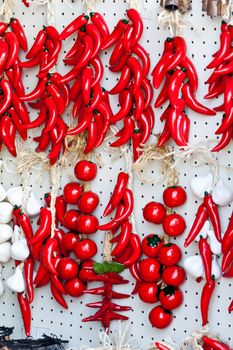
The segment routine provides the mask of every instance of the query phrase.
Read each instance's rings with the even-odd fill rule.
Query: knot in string
[[[158,22],[161,27],[165,29],[169,29],[170,32],[172,37],[174,37],[181,34],[183,30],[186,26],[186,22],[184,18],[183,14],[181,14],[179,10],[173,11],[169,11],[165,9],[161,11],[158,17]]]
[[[86,11],[86,13],[94,12],[96,9],[96,4],[97,0],[82,0],[84,5],[85,5]]]

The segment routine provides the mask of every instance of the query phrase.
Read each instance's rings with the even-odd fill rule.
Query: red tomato
[[[69,209],[65,214],[63,223],[66,228],[70,230],[73,230],[77,231],[77,226],[80,216],[80,212],[76,210],[72,209]]]
[[[144,254],[148,257],[155,257],[157,256],[159,251],[163,245],[163,241],[158,235],[152,234],[148,234],[150,235],[145,236],[142,241],[142,250]]]
[[[94,163],[90,161],[85,160],[81,160],[75,165],[74,172],[76,178],[82,181],[90,181],[94,179],[96,177],[97,173],[97,165]]]
[[[155,327],[159,329],[163,329],[167,327],[171,324],[172,320],[173,319],[172,314],[169,310],[165,310],[161,305],[155,307],[150,311],[149,315],[149,319],[153,327]]]
[[[160,250],[158,254],[158,259],[162,265],[169,266],[175,265],[181,260],[182,254],[181,250],[178,245],[171,243],[167,243],[169,244],[165,244]]]
[[[143,210],[143,216],[146,221],[151,222],[155,224],[161,224],[166,214],[166,210],[163,204],[162,203],[154,202],[150,202],[148,203],[147,203]]]
[[[74,297],[78,297],[82,295],[85,288],[85,287],[81,280],[76,277],[77,278],[71,279],[73,280],[66,281],[64,285],[65,289],[69,295]]]
[[[92,234],[96,232],[98,228],[99,225],[98,220],[95,216],[89,215],[80,215],[77,225],[77,229],[79,233],[86,234]]]
[[[89,239],[84,239],[74,244],[74,252],[77,258],[81,260],[87,260],[93,257],[97,252],[97,246],[95,242],[93,240]]]
[[[153,303],[157,302],[158,298],[157,297],[158,288],[156,283],[140,283],[138,287],[138,294],[140,298],[143,302],[149,303]]]
[[[184,188],[180,186],[172,186],[174,187],[169,187],[163,191],[163,198],[164,204],[168,207],[177,207],[184,204],[186,202],[187,196],[186,192]]]
[[[168,286],[161,290],[161,291],[159,295],[159,299],[163,307],[168,310],[172,310],[180,306],[183,302],[183,294],[180,289],[175,288],[170,286]]]
[[[93,268],[93,261],[91,260],[87,260],[82,263],[82,265],[81,269],[79,273],[79,277],[82,281],[86,281],[90,280],[91,277],[95,277],[96,275]]]
[[[79,200],[78,203],[78,207],[81,212],[85,214],[91,214],[97,207],[99,203],[99,198],[97,194],[91,191],[88,191],[84,193],[83,194]]]
[[[78,271],[78,266],[76,262],[72,259],[68,257],[60,260],[57,266],[57,270],[59,275],[61,278],[61,279],[68,280],[75,279],[73,278],[77,277]]]
[[[185,270],[180,266],[175,265],[173,266],[169,266],[164,269],[162,275],[162,279],[165,284],[177,287],[183,283],[185,279],[186,273],[185,275]]]
[[[66,184],[63,191],[63,195],[66,202],[67,203],[72,204],[76,204],[81,196],[83,192],[83,188],[82,187],[79,183],[75,182],[71,182]]]
[[[163,229],[166,234],[172,237],[178,236],[182,234],[184,231],[186,227],[186,223],[184,219],[181,215],[175,213],[165,216],[165,217],[163,221]]]
[[[154,282],[160,279],[160,268],[161,268],[160,264],[156,259],[152,258],[147,258],[142,260],[141,260],[139,264],[139,272],[142,279],[147,282]]]
[[[68,232],[64,235],[63,240],[63,244],[64,248],[68,251],[73,251],[74,246],[74,242],[75,243],[79,240],[79,236],[78,236],[71,232]]]

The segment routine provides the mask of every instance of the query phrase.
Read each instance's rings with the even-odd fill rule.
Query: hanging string
[[[184,20],[184,15],[178,10],[174,11],[170,11],[165,9],[161,11],[158,17],[158,22],[160,26],[164,29],[166,29],[168,28],[170,32],[172,37],[174,37],[181,34],[184,28],[186,27],[187,23],[185,19]]]
[[[138,12],[142,14],[143,11],[147,8],[147,4],[145,0],[128,0],[126,1],[129,5],[129,8],[133,8],[137,10]]]
[[[86,13],[94,12],[96,10],[96,6],[97,0],[82,0],[84,5],[85,5],[86,11]]]
[[[15,4],[15,0],[5,0],[1,8],[0,13],[2,17],[3,15],[4,21],[5,23],[9,23],[11,18],[13,17],[13,9]]]

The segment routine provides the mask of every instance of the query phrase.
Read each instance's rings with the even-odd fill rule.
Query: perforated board
[[[85,296],[76,300],[67,298],[69,305],[69,311],[63,311],[53,299],[48,288],[44,288],[36,291],[36,296],[32,308],[32,318],[33,334],[38,337],[44,331],[51,332],[70,341],[70,345],[78,346],[83,345],[95,346],[99,345],[99,333],[101,329],[99,323],[82,323],[81,319],[91,314],[92,310],[85,307],[85,303],[97,300],[96,296]],[[198,284],[189,277],[182,287],[185,298],[183,306],[175,311],[175,319],[170,327],[161,331],[152,328],[148,320],[148,314],[152,306],[141,302],[137,296],[132,296],[130,300],[122,300],[122,304],[132,306],[133,310],[127,314],[130,316],[130,335],[138,340],[141,347],[146,349],[156,340],[161,340],[169,336],[178,343],[193,331],[201,327],[199,305],[202,283]],[[201,0],[194,0],[193,5],[193,10],[186,18],[188,23],[183,35],[187,38],[188,52],[198,70],[200,81],[198,93],[198,97],[201,101],[207,90],[204,82],[209,74],[204,68],[211,59],[211,54],[217,50],[219,33],[220,19],[211,19],[201,12]],[[227,312],[227,308],[233,293],[232,280],[222,279],[218,284],[211,304],[210,321],[210,331],[233,343],[232,329],[233,325],[232,318]],[[164,39],[169,36],[169,32],[159,27],[157,16],[160,10],[159,5],[159,0],[148,0],[147,5],[149,9],[150,18],[144,18],[144,34],[141,42],[150,54],[152,66],[157,62],[162,52]],[[100,196],[101,204],[97,211],[98,218],[102,221],[101,215],[114,185],[118,172],[125,168],[124,158],[114,160],[114,156],[100,149],[99,151],[106,164],[99,170],[97,179],[93,182],[92,187]],[[136,226],[141,237],[152,232],[162,232],[161,227],[154,226],[144,222],[142,215],[142,209],[147,202],[153,199],[161,201],[164,185],[154,185],[141,182],[135,176],[134,185]],[[208,170],[207,166],[195,168],[189,161],[179,162],[180,182],[188,190],[188,202],[178,211],[185,216],[188,226],[192,221],[199,203],[190,191],[190,179],[197,175],[207,174]],[[46,7],[42,5],[32,5],[27,9],[22,5],[20,0],[15,7],[15,14],[24,25],[30,44],[38,31],[46,21]],[[214,117],[204,117],[188,110],[191,121],[191,143],[215,139],[214,132],[221,119],[221,115]],[[22,336],[22,323],[19,308],[14,294],[7,290],[1,299],[0,314],[1,324],[15,326],[15,337]],[[111,30],[119,18],[123,18],[128,5],[124,0],[97,0],[97,10],[102,12]],[[56,0],[56,26],[60,30],[84,10],[81,1],[72,1],[72,8],[63,0]],[[227,167],[221,167],[220,172],[225,182],[232,187],[233,183],[232,172],[229,168],[233,166],[231,150],[232,144],[227,150],[221,153],[220,160]],[[105,63],[105,74],[102,85],[107,89],[115,85],[117,76],[109,72],[107,65],[109,53],[103,53],[102,58]],[[48,191],[50,186],[46,175],[42,184],[37,184],[34,172],[31,177],[30,183],[37,195],[42,198],[44,193]],[[20,177],[3,170],[1,182],[7,187],[20,184]],[[36,83],[35,71],[31,69],[24,78],[25,85],[29,92]],[[142,175],[155,177],[159,176],[159,165],[153,161]],[[230,205],[220,210],[222,224],[224,232],[232,209]],[[161,110],[155,112],[156,116],[155,133],[159,132],[162,127],[159,118]],[[103,242],[103,233],[99,232],[94,236],[98,244],[100,253]],[[3,274],[5,278],[12,273],[13,265],[6,265]],[[184,256],[197,253],[195,245],[184,251]],[[133,287],[133,280],[125,272],[126,277],[130,278],[131,282],[128,286],[124,287],[124,292],[130,292]],[[187,232],[177,241],[182,245]],[[65,71],[61,62],[57,67],[60,72]],[[62,180],[62,187],[67,179],[65,173]],[[65,52],[70,43],[68,41],[63,48]],[[155,142],[155,138],[151,136],[150,142]],[[32,147],[34,142],[30,141],[28,146]],[[210,105],[217,105],[216,101]],[[9,156],[4,153],[3,158]],[[112,329],[118,325],[114,324]]]

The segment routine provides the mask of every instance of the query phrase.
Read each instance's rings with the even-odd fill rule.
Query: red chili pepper
[[[69,129],[67,133],[67,135],[77,135],[81,133],[85,130],[86,130],[92,119],[93,113],[92,111],[88,112],[87,109],[83,108],[82,107],[82,112],[85,113],[84,119],[75,127],[73,129]]]
[[[177,36],[172,39],[172,41],[175,52],[171,61],[170,65],[168,66],[168,70],[171,70],[175,68],[179,65],[181,64],[184,59],[185,58],[187,49],[185,41],[182,37]]]
[[[122,133],[120,137],[114,142],[109,145],[112,147],[119,147],[123,145],[128,142],[130,138],[131,138],[135,127],[135,123],[133,119],[130,118],[132,117],[126,117],[124,120],[124,125],[122,129]]]
[[[233,310],[233,302],[232,300],[229,306],[228,311],[230,314]]]
[[[138,121],[141,117],[141,115],[143,111],[145,108],[145,101],[143,92],[141,88],[140,87],[134,95],[134,100],[135,104],[134,109],[134,116],[136,121]]]
[[[60,90],[55,84],[51,83],[50,82],[47,86],[47,91],[53,99],[56,104],[59,115],[62,115],[64,113],[65,109],[65,102],[63,98],[63,96]]]
[[[7,61],[5,67],[7,69],[9,69],[14,63],[16,61],[19,54],[20,48],[18,39],[14,32],[7,32],[4,37],[6,42],[8,46],[9,52]]]
[[[191,86],[193,91],[196,92],[198,87],[198,77],[196,69],[194,65],[190,59],[186,56],[182,62],[182,67],[186,69],[186,74]]]
[[[86,33],[92,37],[93,43],[94,45],[92,54],[92,58],[93,58],[99,53],[102,42],[102,37],[100,33],[100,32],[96,26],[97,25],[91,24],[93,23],[88,23],[85,27],[85,29]]]
[[[8,46],[6,42],[2,40],[0,40],[0,48],[1,52],[0,61],[0,74],[2,74],[5,69],[5,67],[9,53],[9,51]]]
[[[141,134],[141,138],[140,142],[142,145],[146,143],[148,140],[151,134],[151,131],[150,120],[145,112],[142,112],[140,120],[139,119]]]
[[[153,89],[150,81],[145,77],[142,81],[141,89],[142,88],[144,92],[144,107],[145,109],[150,106],[151,102],[153,98]]]
[[[57,57],[61,49],[61,40],[59,36],[59,34],[56,28],[52,26],[47,26],[45,30],[46,32],[47,38],[51,39],[53,43],[53,47],[50,54],[50,61]]]
[[[230,249],[233,245],[233,213],[232,213],[225,233],[223,237],[222,244],[222,250],[223,254],[226,254]]]
[[[38,284],[49,274],[47,269],[46,268],[43,264],[44,263],[40,262],[39,267],[37,271],[37,273],[34,279],[33,283],[36,285]]]
[[[54,253],[58,247],[58,242],[54,237],[53,239],[52,237],[47,240],[43,249],[42,256],[43,262],[49,272],[53,275],[58,276],[58,273],[55,267],[54,262]]]
[[[142,82],[143,76],[143,72],[142,67],[138,60],[134,57],[129,57],[127,61],[127,66],[129,67],[133,74],[133,94],[135,94],[140,87]]]
[[[119,40],[115,46],[112,52],[109,60],[109,64],[110,66],[114,66],[117,65],[120,60],[123,54],[124,55],[125,55],[125,51],[128,51],[124,48],[123,44],[124,45],[125,36],[127,32],[127,29],[124,34],[124,38]],[[133,29],[132,30],[133,32]]]
[[[111,123],[114,124],[118,121],[119,121],[126,117],[130,111],[132,107],[133,103],[133,99],[132,95],[130,91],[126,89],[127,90],[123,90],[120,94],[119,99],[121,99],[120,103],[121,107],[119,111],[111,118]]]
[[[205,272],[205,276],[208,283],[209,282],[213,279],[212,272],[212,253],[208,242],[207,239],[203,238],[200,238],[198,245],[200,254],[202,258],[203,263]]]
[[[214,152],[218,152],[226,147],[230,142],[232,138],[233,132],[233,127],[231,127],[231,128],[223,132],[222,136],[220,140],[217,145],[213,148],[212,149],[211,151]]]
[[[66,212],[67,205],[65,201],[63,196],[61,195],[57,197],[56,198],[55,206],[56,212],[56,216],[58,220],[61,224],[63,224],[64,216]]]
[[[233,245],[228,252],[223,255],[222,264],[222,272],[225,273],[232,264],[233,262]]]
[[[39,142],[39,143],[36,149],[37,152],[42,152],[48,147],[50,140],[50,138],[49,133],[44,132],[44,131],[43,129],[41,136],[34,138],[33,139],[34,141]]]
[[[205,222],[208,218],[208,213],[206,208],[204,204],[202,203],[199,207],[197,212],[196,217],[193,223],[189,233],[186,239],[185,240],[184,246],[187,247],[192,243],[197,236],[201,230]]]
[[[24,125],[24,127],[28,129],[32,129],[36,128],[40,126],[45,122],[47,115],[47,111],[45,105],[42,105],[40,112],[37,118],[29,123],[29,124]]]
[[[132,250],[132,254],[129,258],[128,260],[124,261],[124,266],[127,267],[128,267],[133,264],[137,262],[141,255],[141,246],[140,237],[136,234],[131,234],[130,241],[129,240],[130,247]]]
[[[24,127],[24,126],[21,121],[18,115],[14,109],[13,107],[9,109],[8,112],[9,113],[16,128],[23,140],[27,140],[27,131]]]
[[[116,256],[121,255],[127,246],[129,242],[131,236],[132,230],[132,226],[130,222],[129,221],[125,221],[122,225],[119,240],[117,243],[117,244],[111,253],[112,256]]]
[[[208,316],[209,306],[212,294],[215,288],[215,281],[213,280],[209,281],[211,282],[206,282],[206,283],[203,288],[201,298],[201,308],[202,322],[202,326],[204,326],[207,324],[208,320]]]
[[[22,68],[31,68],[37,66],[39,64],[41,57],[42,56],[38,55],[36,56],[30,60],[28,61],[23,62],[19,60],[19,66]]]
[[[127,173],[123,172],[120,172],[118,176],[116,185],[109,201],[104,211],[103,215],[104,217],[109,215],[118,205],[122,199],[124,193],[126,189],[129,177]]]
[[[92,57],[93,51],[93,41],[91,37],[92,36],[86,35],[83,39],[84,49],[83,53],[75,67],[76,70],[83,68],[89,61]]]
[[[70,90],[70,99],[75,102],[76,99],[80,92],[82,87],[81,82],[82,84],[81,77],[80,75],[79,75],[72,86]]]
[[[2,22],[0,22],[0,36],[2,36],[4,34],[8,27],[6,23]]]
[[[125,89],[128,85],[130,81],[131,75],[131,71],[129,67],[125,66],[122,71],[121,75],[118,82],[115,86],[115,87],[110,90],[109,93],[109,94],[114,95],[119,93]]]
[[[46,88],[47,77],[45,77],[40,80],[39,81],[35,89],[30,93],[28,95],[22,96],[20,98],[21,101],[31,101],[41,97]]]
[[[182,94],[185,101],[188,106],[189,107],[196,112],[201,114],[208,115],[212,116],[216,114],[215,111],[212,110],[207,107],[203,106],[200,102],[197,101],[193,93],[191,86],[189,82],[188,82],[184,84],[182,88]]]
[[[24,324],[24,328],[26,336],[28,337],[30,336],[31,322],[31,311],[29,302],[27,296],[23,293],[17,293],[18,302],[20,307],[21,313],[23,320]]]
[[[83,152],[86,154],[92,151],[95,146],[98,133],[97,126],[95,122],[96,121],[91,121],[91,122],[88,127],[87,130],[88,133],[86,146]]]
[[[167,73],[168,72],[169,72],[168,68],[171,62],[173,55],[171,52],[168,52],[163,55],[161,59],[155,67],[152,73],[153,81],[153,85],[155,89],[158,89],[160,86]]]
[[[202,339],[204,343],[205,344],[209,345],[211,347],[216,350],[230,350],[230,347],[228,345],[221,342],[216,339],[212,339],[212,338],[206,336],[202,336]]]
[[[171,108],[170,112],[168,115],[168,124],[170,133],[173,139],[179,147],[180,146],[186,146],[187,144],[184,133],[183,134],[184,129],[185,117],[184,115],[179,109],[175,108]]]
[[[207,210],[208,216],[209,217],[213,227],[217,240],[220,242],[222,241],[221,232],[221,228],[220,219],[217,206],[214,202],[211,195],[207,193],[206,192],[204,199],[204,204]]]
[[[44,129],[44,132],[47,133],[52,130],[55,126],[57,122],[58,118],[58,111],[57,106],[54,100],[52,100],[54,99],[49,97],[44,100],[44,103],[46,107],[48,115],[48,119],[46,125]]]
[[[89,63],[90,63],[93,68],[93,71],[95,74],[92,80],[92,87],[99,83],[103,76],[104,68],[103,70],[103,65],[99,57],[97,55],[95,58],[91,59]]]
[[[33,302],[34,298],[33,278],[33,273],[34,263],[33,258],[29,256],[24,263],[24,273],[26,285],[27,294],[28,296],[28,300],[30,304]]]
[[[0,114],[2,114],[6,112],[6,111],[9,107],[11,103],[12,99],[12,87],[9,81],[8,80],[3,78],[3,79],[0,80],[0,87],[2,91],[3,96],[3,100],[1,102],[0,110]]]
[[[20,101],[18,97],[14,92],[12,95],[12,103],[15,110],[18,114],[23,124],[28,124],[30,122],[29,115],[27,109],[25,105],[22,101]]]
[[[83,99],[85,104],[89,104],[90,100],[91,89],[92,81],[93,72],[91,67],[87,67],[82,70],[82,89]]]
[[[51,229],[51,220],[52,220],[51,216],[51,212],[50,210],[46,208],[42,208],[40,211],[40,226],[33,237],[29,242],[32,246],[33,245],[42,240],[46,238],[50,235]]]
[[[97,108],[100,103],[102,99],[102,90],[100,84],[95,84],[97,85],[93,86],[92,91],[92,98],[90,104],[88,108],[88,111],[92,111]]]
[[[183,68],[175,71],[172,75],[169,82],[168,95],[171,105],[175,108],[179,108],[179,110],[180,110],[184,109],[185,105],[185,103],[183,99],[181,98],[179,98],[180,91],[184,81],[186,77],[186,70],[187,69]]]
[[[137,44],[141,37],[143,32],[143,23],[140,15],[138,11],[132,8],[128,10],[127,11],[127,15],[129,19],[133,22],[133,36],[132,41],[131,43],[132,47]]]
[[[46,33],[44,29],[43,29],[39,31],[33,45],[29,51],[26,56],[26,59],[30,59],[34,58],[39,55],[39,54],[42,50],[46,41],[47,37]]]
[[[101,46],[102,51],[103,50],[107,49],[112,46],[117,42],[124,32],[128,24],[128,20],[122,19],[117,23],[117,24],[113,31],[112,32],[108,37],[103,43]]]
[[[17,18],[11,18],[10,23],[10,25],[18,40],[20,46],[23,51],[27,52],[28,50],[28,45],[26,36],[23,28],[21,24]]]
[[[11,118],[10,117],[5,115],[6,116],[2,116],[0,122],[0,138],[7,148],[8,150],[12,155],[12,156],[16,157],[15,135],[16,130],[15,126],[12,122]]]
[[[18,216],[18,220],[20,227],[21,227],[26,238],[28,242],[32,239],[33,235],[33,230],[30,219],[29,218],[21,209]]]
[[[80,15],[79,17],[78,17],[73,21],[64,29],[60,35],[60,39],[63,40],[67,38],[75,32],[79,30],[82,27],[88,23],[89,17],[89,16]]]
[[[63,308],[68,309],[68,306],[65,300],[62,295],[62,294],[55,286],[51,281],[50,287],[52,294],[54,298]]]
[[[217,67],[223,62],[224,58],[224,57],[229,51],[231,47],[231,43],[232,39],[230,33],[227,31],[222,31],[220,35],[220,48],[213,60],[210,64],[208,64],[207,68],[210,69]]]
[[[155,342],[155,345],[158,350],[170,350],[170,348],[159,342]]]
[[[129,268],[129,270],[132,276],[136,281],[138,283],[139,283],[143,282],[140,276],[138,268],[138,263],[136,262],[132,264]]]
[[[107,40],[109,36],[109,30],[107,25],[103,17],[100,13],[95,12],[91,12],[90,15],[92,23],[96,26],[100,33],[102,37],[103,41]]]
[[[83,108],[84,103],[83,99],[83,95],[80,93],[77,97],[75,102],[74,103],[72,111],[72,115],[74,119],[75,118],[79,115],[80,112]]]

